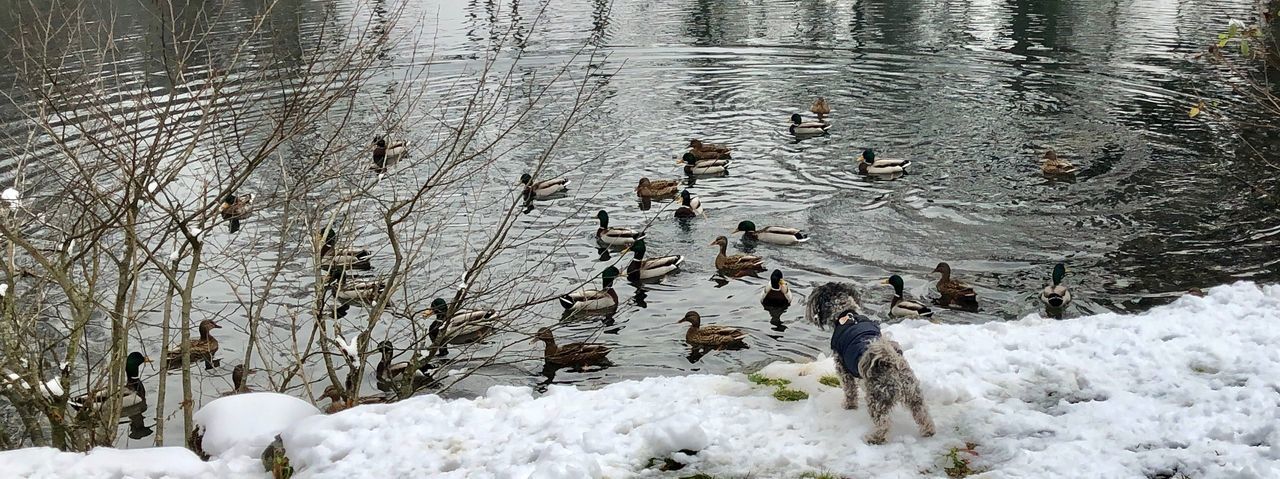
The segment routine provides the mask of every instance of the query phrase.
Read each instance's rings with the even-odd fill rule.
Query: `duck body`
[[[684,170],[687,175],[712,175],[725,173],[731,162],[727,159],[700,159],[691,153],[687,153],[682,157]]]
[[[379,170],[383,170],[389,165],[396,163],[406,155],[407,151],[408,142],[401,140],[388,143],[382,136],[377,136],[373,143],[373,159],[374,169]]]
[[[743,276],[765,271],[762,257],[743,254],[727,255],[727,246],[728,242],[726,237],[720,236],[709,245],[714,246],[719,246],[720,250],[715,260],[715,264],[718,270],[726,275],[735,276]]]
[[[564,309],[571,312],[605,310],[619,305],[619,298],[613,287],[613,283],[620,273],[616,267],[610,266],[602,273],[603,290],[580,290],[563,295],[558,299]]]
[[[799,229],[777,226],[772,226],[758,227],[751,221],[741,221],[733,233],[743,233],[745,239],[780,245],[792,245],[807,242],[810,237]]]
[[[346,398],[346,391],[339,387],[331,384],[327,386],[323,393],[319,398],[328,398],[331,402],[324,410],[326,414],[331,414],[345,410],[358,405],[377,404],[383,404],[389,402],[388,398],[382,395],[364,396],[350,400]]]
[[[876,158],[874,150],[866,149],[859,158],[858,167],[860,174],[867,175],[888,175],[904,173],[911,164],[911,160],[900,160]]]
[[[923,304],[905,299],[904,294],[904,283],[901,277],[897,275],[892,275],[891,277],[883,281],[882,284],[888,284],[893,286],[895,294],[890,304],[890,316],[896,318],[927,318],[932,317],[933,311]]]
[[[680,196],[680,204],[674,212],[674,216],[678,218],[691,218],[699,216],[705,216],[701,201],[698,197],[694,196],[686,189],[681,191]]]
[[[1061,309],[1066,307],[1071,301],[1071,294],[1069,290],[1065,285],[1061,284],[1066,272],[1065,264],[1060,263],[1055,266],[1053,273],[1051,284],[1045,287],[1042,291],[1040,298],[1042,302],[1047,308],[1054,309]]]
[[[625,228],[609,227],[609,218],[607,212],[601,210],[597,215],[600,225],[596,233],[596,237],[598,241],[604,244],[612,246],[627,246],[633,244],[636,240],[645,238],[645,233]]]
[[[1049,149],[1045,155],[1042,164],[1042,173],[1047,176],[1068,176],[1073,175],[1079,170],[1075,166],[1068,161],[1059,158],[1055,151]]]
[[[571,183],[569,179],[563,178],[558,178],[534,182],[528,173],[522,175],[520,182],[525,186],[524,195],[526,199],[545,199],[561,192],[566,191],[568,185]]]
[[[789,307],[792,302],[792,294],[786,281],[785,280],[781,271],[775,269],[772,274],[770,279],[770,283],[763,287],[761,297],[761,303],[765,308]]]
[[[747,336],[747,333],[738,329],[729,327],[712,325],[706,326],[701,326],[700,315],[694,311],[689,311],[677,324],[687,322],[691,325],[686,332],[685,339],[687,343],[693,346],[719,350],[721,349],[734,348],[745,346],[744,340]]]
[[[790,133],[794,135],[801,136],[821,135],[826,133],[832,124],[826,121],[804,121],[799,114],[793,114],[791,118],[791,124],[789,128]]]
[[[672,196],[677,194],[679,186],[679,181],[668,179],[651,180],[647,178],[641,178],[638,185],[635,190],[638,197],[645,198],[663,198]]]
[[[628,281],[638,281],[659,278],[676,271],[683,260],[683,256],[677,255],[664,256],[653,258],[645,258],[647,247],[644,239],[640,239],[622,253],[631,252],[635,255],[626,270]]]
[[[214,357],[219,349],[219,342],[211,333],[212,329],[220,329],[221,327],[211,320],[203,320],[199,325],[199,338],[188,341],[190,360],[191,364],[200,361],[205,362],[205,370],[214,369]],[[167,364],[170,369],[180,368],[182,364],[182,350],[180,344],[167,351]]]
[[[224,198],[220,208],[220,214],[224,220],[241,220],[246,218],[250,215],[252,210],[251,205],[254,198],[253,194],[241,195],[228,194]]]
[[[568,344],[561,346],[556,343],[550,328],[542,328],[534,338],[533,343],[540,341],[544,342],[544,360],[547,365],[562,367],[582,367],[594,365],[606,365],[611,363],[607,358],[610,348],[602,344],[581,342]]]
[[[977,300],[976,291],[971,287],[964,283],[951,278],[951,268],[947,263],[943,262],[937,266],[933,272],[943,275],[936,284],[936,288],[941,296],[941,302],[944,304],[951,304],[974,307],[977,307]]]
[[[333,293],[335,298],[345,303],[352,303],[371,304],[377,301],[382,295],[385,289],[385,284],[382,280],[368,279],[345,278],[345,279],[333,286]]]

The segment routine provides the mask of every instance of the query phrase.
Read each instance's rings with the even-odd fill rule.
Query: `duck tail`
[[[810,237],[802,232],[797,232],[795,236],[797,240],[797,242],[802,243],[809,241]]]
[[[563,308],[567,310],[572,308],[576,304],[572,298],[568,293],[559,297],[559,301]]]

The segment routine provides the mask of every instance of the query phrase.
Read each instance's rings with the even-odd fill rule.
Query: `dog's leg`
[[[873,424],[873,430],[863,438],[868,444],[884,444],[890,428],[890,418],[889,414],[892,408],[894,396],[892,391],[887,388],[891,385],[882,383],[884,378],[865,378],[862,382],[867,398],[869,414]]]
[[[847,410],[858,409],[858,387],[857,378],[845,368],[838,354],[833,360],[834,360],[838,377],[840,381],[844,394],[843,408]]]
[[[935,433],[935,425],[924,403],[919,384],[914,375],[908,374],[909,383],[904,386],[904,393],[903,402],[910,410],[916,423],[918,424],[920,433],[923,437],[932,437]]]

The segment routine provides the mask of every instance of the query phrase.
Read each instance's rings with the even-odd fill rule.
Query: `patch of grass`
[[[964,448],[953,447],[943,456],[944,466],[944,471],[950,479],[958,479],[982,472],[972,467],[971,458],[978,455],[975,449],[977,445],[967,441]]]
[[[679,470],[685,467],[685,464],[681,463],[670,458],[666,458],[650,457],[646,463],[644,469],[657,469],[661,471],[670,471]]]
[[[833,473],[827,472],[815,472],[811,471],[800,474],[797,479],[844,479],[844,478]]]
[[[779,401],[796,401],[808,399],[809,395],[805,392],[784,387],[779,387],[772,396]]]
[[[824,375],[819,379],[819,383],[826,386],[833,387],[840,387],[840,383],[838,378],[833,375]]]
[[[790,381],[786,379],[782,379],[770,378],[758,372],[749,375],[748,378],[751,382],[761,385],[777,387],[782,387],[790,384]]]

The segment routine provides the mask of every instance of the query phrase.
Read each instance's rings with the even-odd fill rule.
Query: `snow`
[[[479,398],[448,400],[430,394],[387,405],[361,406],[328,416],[259,393],[234,396],[208,403],[196,416],[204,424],[214,425],[218,436],[205,444],[223,452],[208,464],[218,471],[248,471],[227,461],[248,461],[280,431],[297,478],[428,477],[453,478],[540,478],[667,477],[674,473],[645,469],[651,458],[671,458],[687,465],[678,475],[704,473],[719,477],[794,477],[811,470],[857,477],[945,477],[946,455],[954,449],[985,477],[1146,477],[1180,474],[1192,477],[1280,478],[1280,331],[1280,287],[1239,283],[1211,289],[1205,298],[1188,296],[1140,315],[1105,314],[1063,321],[1037,317],[975,325],[943,325],[913,320],[884,328],[903,346],[938,427],[934,438],[921,438],[905,409],[896,409],[887,445],[869,446],[860,440],[871,427],[865,409],[841,410],[841,392],[818,381],[834,369],[826,357],[804,364],[774,363],[760,373],[793,381],[788,387],[809,392],[810,399],[784,403],[772,397],[774,388],[752,384],[744,375],[663,377],[617,383],[593,391],[553,385],[542,396],[525,387],[494,386]],[[109,476],[119,464],[82,455],[32,449],[0,453],[0,477],[13,477],[5,467],[44,471],[79,471],[83,477]],[[175,457],[143,461],[146,450],[127,451],[149,472],[162,460],[172,461],[174,477],[197,477],[195,466]]]
[[[215,467],[202,461],[191,451],[182,447],[165,447],[125,450],[110,448],[96,448],[87,453],[69,453],[46,447],[0,452],[0,477],[13,478],[52,478],[59,477],[83,479],[149,478],[178,478],[217,477]]]
[[[286,428],[304,418],[319,414],[319,410],[309,403],[293,396],[269,392],[256,392],[233,395],[219,398],[206,404],[194,414],[194,421],[203,433],[201,448],[211,457],[234,462],[233,469],[240,470],[255,467],[261,470],[260,453]]]

